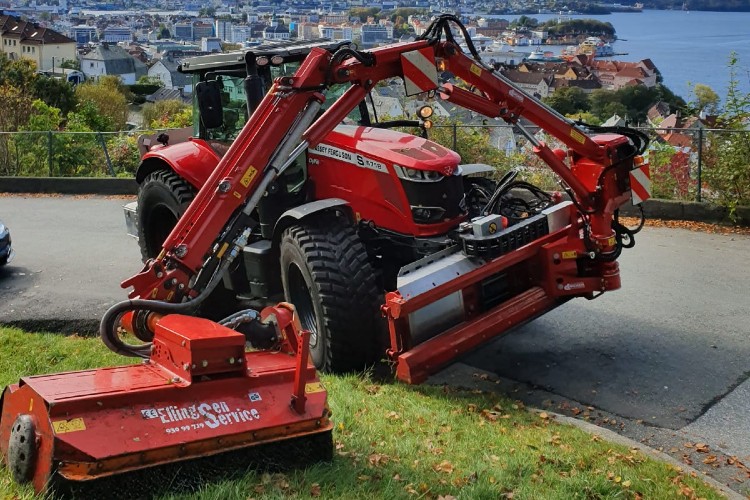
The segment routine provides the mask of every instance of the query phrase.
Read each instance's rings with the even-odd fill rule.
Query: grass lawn
[[[264,498],[360,498],[491,499],[508,498],[521,499],[618,498],[629,499],[722,498],[716,491],[678,468],[649,459],[642,454],[553,421],[545,414],[528,413],[521,404],[495,395],[424,386],[407,386],[400,383],[376,383],[366,375],[324,376],[334,420],[335,457],[332,463],[319,464],[306,469],[273,474],[248,472],[235,479],[204,485],[194,494],[168,495],[162,498],[235,499]],[[99,340],[48,334],[29,334],[16,329],[0,328],[0,382],[3,386],[25,375],[125,364],[131,361],[109,352]],[[32,489],[13,484],[8,470],[0,469],[0,498],[34,498]]]

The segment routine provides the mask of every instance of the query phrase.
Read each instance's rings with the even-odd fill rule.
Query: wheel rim
[[[288,273],[289,296],[291,301],[294,305],[302,327],[310,332],[310,339],[309,341],[311,350],[317,352],[319,339],[318,330],[317,319],[313,302],[312,295],[301,271],[298,266],[293,264],[289,266]]]
[[[147,241],[150,258],[155,258],[161,251],[163,243],[176,225],[179,218],[177,214],[167,205],[161,204],[153,207],[149,215],[149,219],[146,225],[149,230]]]

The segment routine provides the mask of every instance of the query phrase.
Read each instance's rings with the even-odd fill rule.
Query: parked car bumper
[[[8,263],[12,260],[14,256],[14,252],[12,248],[11,241],[10,233],[8,228],[0,221],[0,265],[4,265]]]

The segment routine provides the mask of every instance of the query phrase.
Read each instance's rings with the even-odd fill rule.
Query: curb
[[[26,193],[60,194],[75,195],[91,194],[106,195],[133,195],[137,193],[138,186],[134,178],[70,178],[60,177],[56,178],[46,177],[0,177],[0,192],[17,194]]]
[[[554,412],[547,409],[543,410],[526,406],[528,412],[537,413],[545,412],[555,421],[564,425],[571,425],[591,435],[597,435],[608,441],[628,447],[637,449],[655,460],[667,463],[690,473],[695,473],[704,482],[731,500],[747,500],[744,496],[701,471],[687,465],[664,453],[603,427],[581,420]],[[496,382],[487,382],[497,378],[496,374],[459,362],[447,366],[441,371],[431,376],[425,383],[432,385],[445,385],[473,390],[479,390],[485,392],[502,393],[502,386],[498,386]]]
[[[574,426],[590,434],[599,436],[608,441],[623,445],[631,449],[637,449],[641,452],[659,461],[666,462],[687,472],[697,474],[701,480],[717,490],[731,500],[745,500],[746,497],[730,489],[725,485],[702,472],[675,459],[674,457],[626,437],[619,434],[611,430],[582,420],[552,412],[548,410],[544,410],[548,415],[552,416],[554,420],[560,423]],[[542,411],[537,409],[530,409],[533,413],[538,413]]]
[[[687,220],[699,222],[731,224],[731,225],[750,226],[750,207],[742,206],[735,207],[733,213],[726,207],[719,206],[706,203],[667,200],[649,199],[643,202],[643,211],[646,218],[651,218],[673,220]],[[640,209],[636,206],[628,204],[620,208],[620,214],[624,216],[640,216]]]

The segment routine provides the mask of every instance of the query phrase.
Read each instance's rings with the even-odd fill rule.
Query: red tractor
[[[648,140],[632,129],[589,129],[601,134],[594,137],[528,95],[481,62],[466,36],[472,54],[466,55],[453,39],[450,17],[442,17],[432,25],[436,31],[415,42],[361,52],[344,43],[279,43],[235,53],[186,59],[180,69],[195,77],[196,138],[173,144],[163,135],[145,153],[136,177],[140,185],[137,211],[126,210],[135,223],[147,269],[122,285],[135,287],[130,296],[183,301],[200,292],[203,314],[224,316],[237,300],[274,302],[282,297],[295,304],[304,329],[311,331],[311,354],[318,369],[338,371],[359,368],[388,354],[394,360],[412,347],[466,320],[474,312],[486,311],[545,281],[556,289],[534,308],[538,315],[572,296],[587,296],[619,286],[615,258],[632,235],[615,220],[617,207],[630,199],[630,174]],[[388,129],[403,126],[427,127],[419,120],[378,122],[373,118],[370,94],[378,81],[401,76],[408,95],[437,96],[468,109],[515,125],[529,138],[537,154],[559,175],[572,200],[568,202],[506,176],[498,185],[482,177],[466,176],[493,167],[462,164],[458,154],[421,136]],[[513,265],[480,279],[478,297],[455,291],[402,321],[404,333],[395,334],[382,318],[385,293],[404,293],[415,274],[442,253],[464,248],[461,269],[486,268],[476,259],[492,259],[543,238],[557,228],[561,221],[571,222],[576,246],[553,260],[572,265],[567,277],[548,276],[559,264]],[[551,150],[520,125],[523,116],[566,144],[570,150]],[[245,233],[230,266],[216,251]],[[441,71],[449,71],[471,87],[472,91],[437,80]],[[165,263],[187,273],[184,277],[164,279]],[[458,271],[451,266],[430,282],[434,288]],[[316,102],[289,105],[300,94]],[[201,238],[201,250],[181,240]],[[195,262],[186,266],[183,260],[188,253]],[[308,68],[324,58],[324,67]],[[173,230],[180,217],[186,222]]]
[[[459,155],[426,138],[425,120],[376,121],[371,99],[365,99],[316,146],[302,151],[291,166],[270,185],[253,214],[259,224],[241,257],[212,295],[202,312],[216,318],[225,316],[242,301],[277,302],[281,297],[295,304],[304,328],[311,330],[311,352],[317,368],[336,371],[360,368],[383,357],[388,342],[386,328],[379,311],[385,291],[395,290],[399,268],[454,244],[450,235],[465,220],[478,214],[495,189],[495,182],[484,176],[495,169],[486,165],[461,165]],[[315,46],[333,53],[348,48],[348,44],[315,41],[269,43],[241,53],[207,55],[184,60],[179,70],[194,75],[194,138],[176,143],[164,135],[145,138],[144,154],[135,179],[139,183],[138,202],[128,205],[125,212],[131,234],[138,238],[144,262],[160,255],[162,244],[234,140],[275,77],[292,73]],[[336,84],[326,96],[333,103],[349,85]],[[396,127],[422,128],[421,137],[391,130]],[[427,119],[430,109],[426,106],[419,110]],[[537,212],[547,206],[540,202]]]

